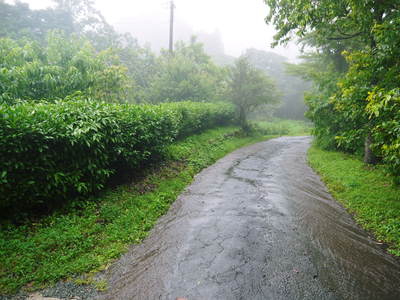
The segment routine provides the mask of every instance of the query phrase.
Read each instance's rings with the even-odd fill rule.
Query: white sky
[[[270,46],[274,32],[273,28],[266,25],[264,19],[269,10],[262,0],[175,0],[176,8],[175,13],[177,21],[175,29],[178,37],[181,23],[195,31],[212,32],[218,29],[221,33],[226,53],[237,57],[248,48],[254,48],[271,51]],[[154,26],[164,28],[168,36],[169,17],[168,0],[94,0],[96,6],[101,12],[109,23],[117,27],[132,27],[141,44],[146,42],[147,35],[141,35],[140,26]],[[291,45],[287,48],[280,47],[271,50],[294,60],[298,54],[297,46]],[[30,8],[44,8],[52,4],[51,0],[21,0],[30,4]],[[148,27],[143,32],[149,33]],[[14,2],[9,0],[5,2]]]

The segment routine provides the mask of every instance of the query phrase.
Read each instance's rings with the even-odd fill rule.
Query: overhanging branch
[[[346,40],[354,38],[359,36],[363,34],[363,32],[357,32],[359,33],[351,34],[352,35],[346,34],[346,36],[338,37],[332,37],[326,39],[330,40]]]

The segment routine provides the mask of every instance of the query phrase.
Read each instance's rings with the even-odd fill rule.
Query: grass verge
[[[256,123],[257,127],[258,127],[262,130],[264,134],[275,134],[284,135],[299,136],[310,135],[312,127],[312,124],[304,121],[287,120],[279,119],[275,119],[270,121],[261,121]]]
[[[400,191],[399,187],[392,184],[392,178],[385,173],[384,169],[380,166],[367,166],[358,158],[344,153],[321,150],[317,146],[313,145],[308,152],[308,159],[310,164],[321,176],[333,196],[347,208],[349,212],[353,214],[356,221],[364,228],[374,234],[377,239],[388,245],[388,250],[392,255],[400,256]]]
[[[266,135],[240,136],[236,127],[227,127],[208,131],[202,134],[190,137],[169,147],[169,160],[155,170],[151,171],[139,182],[123,185],[108,191],[97,197],[86,201],[75,201],[62,209],[36,221],[26,221],[24,225],[1,224],[0,241],[0,294],[9,294],[15,292],[22,287],[28,291],[42,288],[63,279],[86,273],[100,271],[125,252],[130,244],[139,243],[144,239],[159,217],[167,211],[170,205],[192,180],[194,175],[231,151],[246,145],[268,139]]]

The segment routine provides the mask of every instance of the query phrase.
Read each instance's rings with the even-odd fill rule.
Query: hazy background
[[[273,116],[286,119],[304,119],[304,113],[306,109],[304,102],[304,92],[310,88],[310,84],[297,77],[292,76],[286,72],[288,62],[297,63],[298,49],[295,44],[291,44],[287,47],[270,48],[275,32],[273,28],[265,24],[265,18],[268,14],[268,9],[263,0],[175,0],[175,42],[180,41],[189,42],[192,36],[196,36],[198,41],[204,45],[205,52],[210,56],[213,63],[219,67],[233,66],[237,57],[244,55],[253,66],[259,69],[272,78],[280,92],[281,104],[277,109],[268,109],[269,116]],[[136,39],[141,47],[133,43],[137,49],[141,48],[147,54],[142,57],[138,53],[126,56],[124,62],[127,66],[134,82],[140,85],[139,92],[129,94],[139,102],[148,97],[148,101],[163,101],[172,97],[175,101],[180,101],[180,97],[193,100],[193,95],[188,95],[177,88],[182,93],[174,95],[170,90],[171,84],[177,83],[167,76],[171,73],[158,64],[155,70],[150,69],[156,66],[153,55],[159,53],[161,48],[167,49],[169,45],[169,32],[170,2],[166,0],[56,0],[64,6],[78,14],[85,6],[78,6],[86,1],[94,6],[116,30],[120,34],[128,32]],[[31,9],[43,9],[56,6],[52,0],[23,0],[19,2],[28,3]],[[106,32],[103,40],[97,36],[96,42],[98,47],[105,47],[108,41]],[[200,78],[195,78],[196,88],[207,86],[206,81],[202,86]],[[260,112],[260,116],[253,116],[262,118],[266,117],[265,112]],[[185,74],[188,78],[183,79],[192,84],[188,77],[195,74]],[[5,0],[12,5],[15,0]],[[148,88],[157,84],[160,88]],[[201,95],[211,99],[213,95]],[[98,16],[96,12],[91,12],[92,16]],[[28,24],[30,16],[25,16]],[[167,69],[175,66],[166,65]],[[163,91],[159,96],[157,91]],[[146,44],[152,51],[147,50]],[[157,57],[162,60],[162,55]],[[25,17],[21,15],[21,21]]]
[[[200,41],[205,43],[206,52],[223,52],[228,55],[238,57],[248,48],[256,48],[262,50],[271,51],[287,57],[291,62],[295,62],[299,53],[296,45],[291,44],[287,47],[270,48],[274,33],[273,28],[265,24],[264,20],[269,10],[262,0],[175,0],[176,9],[175,14],[175,40],[189,40],[192,35],[197,35]],[[108,22],[116,28],[120,33],[129,32],[138,39],[140,44],[150,44],[152,49],[156,51],[168,47],[169,19],[169,1],[163,0],[95,0],[95,5],[105,17]],[[54,4],[49,0],[23,0],[19,2],[29,3],[30,7],[36,9],[45,8]],[[14,0],[6,0],[7,3],[14,3]]]

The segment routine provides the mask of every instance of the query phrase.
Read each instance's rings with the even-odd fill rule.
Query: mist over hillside
[[[141,16],[134,19],[136,20],[124,19],[115,23],[114,28],[120,33],[129,33],[137,39],[139,43],[147,46],[157,53],[164,49],[168,48],[169,40],[169,29],[168,20],[164,18],[158,19],[154,18],[154,16]],[[221,32],[217,29],[211,32],[201,31],[196,31],[188,24],[183,20],[178,18],[175,20],[174,31],[174,38],[175,42],[179,41],[183,41],[187,43],[191,41],[192,37],[196,37],[197,42],[199,42],[203,44],[205,52],[213,58],[214,62],[220,65],[232,65],[236,57],[226,54],[226,53]]]

